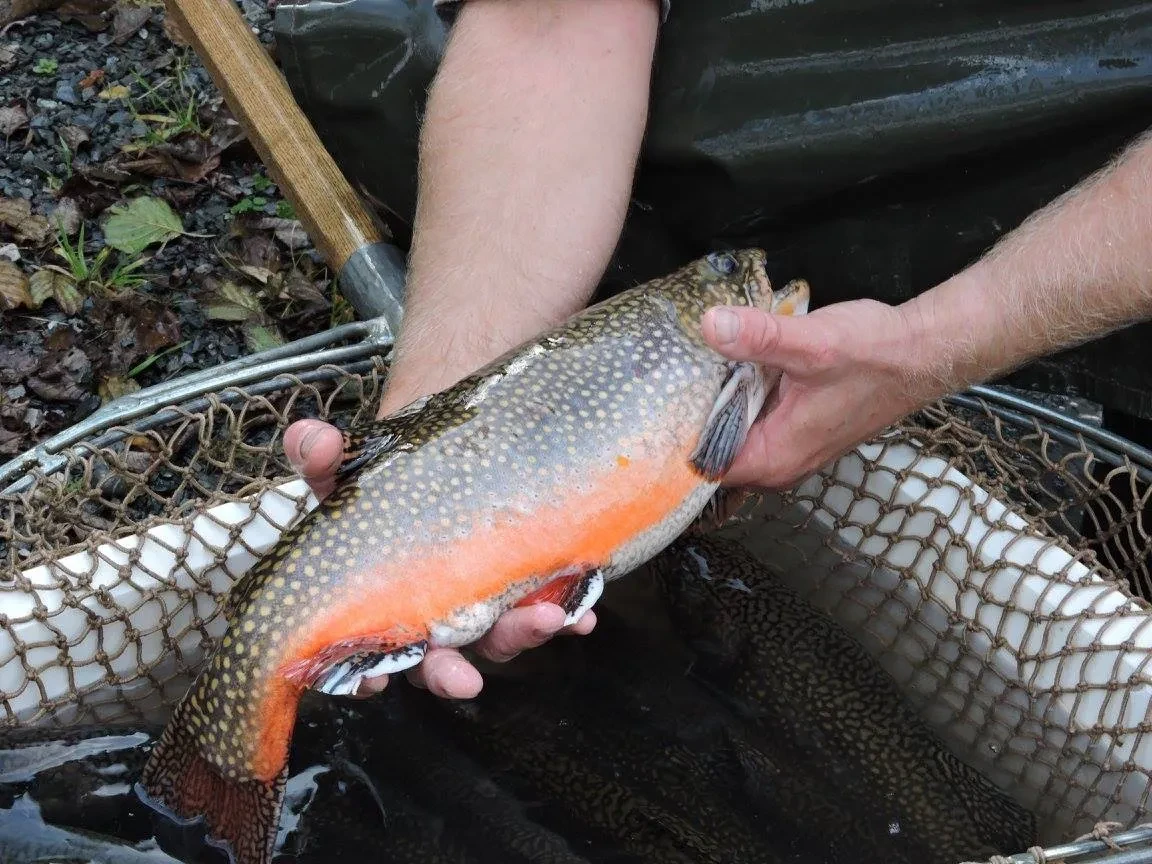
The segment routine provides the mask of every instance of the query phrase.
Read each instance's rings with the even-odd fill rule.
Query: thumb
[[[807,316],[776,316],[755,308],[721,306],[708,310],[702,320],[702,332],[705,339],[715,350],[732,360],[756,362],[782,371],[793,376],[801,376],[818,371],[827,352],[823,329],[818,322],[809,320]]]

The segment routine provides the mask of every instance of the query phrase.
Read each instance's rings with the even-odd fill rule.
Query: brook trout
[[[809,287],[799,279],[773,292],[760,249],[708,255],[660,278],[597,303],[455,384],[349,436],[338,487],[234,587],[225,610],[228,627],[212,657],[176,709],[141,776],[142,797],[183,820],[204,819],[208,836],[242,864],[267,864],[272,854],[297,703],[306,687],[335,695],[354,693],[364,677],[400,672],[419,663],[429,647],[466,645],[481,637],[510,606],[546,601],[560,603],[573,623],[597,601],[606,581],[629,572],[664,548],[696,519],[717,489],[775,381],[756,364],[729,362],[703,342],[700,319],[708,308],[719,304],[755,306],[778,314],[805,314]]]
[[[681,538],[651,564],[670,598],[670,612],[698,653],[693,672],[721,693],[734,712],[748,723],[752,748],[741,747],[750,774],[758,778],[749,791],[766,811],[792,815],[821,838],[840,835],[843,846],[835,860],[903,861],[942,864],[1012,854],[1036,842],[1036,819],[975,770],[959,760],[905,702],[893,679],[849,633],[779,580],[737,543],[717,537]],[[797,772],[779,771],[773,766],[801,766]]]

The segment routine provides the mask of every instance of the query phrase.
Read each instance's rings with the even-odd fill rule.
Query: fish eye
[[[723,275],[730,275],[734,273],[738,267],[738,263],[735,257],[729,253],[712,253],[707,256],[708,263],[718,272]]]

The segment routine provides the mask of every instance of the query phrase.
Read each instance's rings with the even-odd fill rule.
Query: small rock
[[[49,99],[38,98],[36,103],[38,107],[44,110],[54,110],[60,108],[60,103]]]
[[[138,120],[133,122],[130,128],[130,133],[133,138],[140,138],[145,137],[148,133],[148,128],[144,122]]]
[[[24,424],[35,432],[43,424],[44,414],[41,409],[29,407],[25,412],[24,417]]]
[[[46,48],[51,46],[55,41],[54,36],[50,33],[42,33],[33,40],[34,47],[39,48]]]
[[[60,102],[72,105],[80,103],[73,85],[67,82],[62,81],[57,84],[54,93],[54,98]]]
[[[5,390],[5,394],[7,398],[14,401],[23,398],[26,393],[26,388],[20,383]]]
[[[96,89],[92,87],[83,88],[81,95],[84,100],[90,100],[94,98],[96,94]]]
[[[20,253],[18,247],[12,243],[7,243],[0,246],[0,259],[15,262],[20,261]]]
[[[52,124],[51,118],[45,114],[38,114],[32,118],[29,124],[32,129],[39,129],[50,128]]]

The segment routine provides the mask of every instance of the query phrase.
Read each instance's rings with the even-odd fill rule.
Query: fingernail
[[[720,308],[712,311],[714,330],[717,342],[721,344],[728,344],[736,341],[740,333],[741,323],[739,316],[728,309]]]
[[[313,446],[321,431],[319,426],[308,431],[301,439],[299,447],[300,456],[303,461],[307,459]]]

